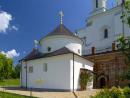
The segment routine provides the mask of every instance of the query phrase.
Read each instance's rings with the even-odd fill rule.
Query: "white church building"
[[[62,16],[61,18],[61,24],[51,32],[40,40],[39,43],[39,47],[41,47],[37,49],[33,49],[33,51],[24,58],[21,61],[22,68],[21,73],[21,87],[32,88],[44,89],[51,90],[57,90],[70,91],[79,90],[80,88],[79,77],[82,70],[87,70],[85,71],[92,72],[93,70],[93,64],[92,62],[85,59],[82,55],[82,45],[83,43],[81,39],[73,34],[70,30],[65,27],[62,22]],[[93,86],[93,81],[90,81],[88,84],[88,88],[92,88]]]
[[[80,29],[74,34],[63,25],[61,16],[61,24],[51,32],[40,40],[39,43],[39,48],[37,49],[33,49],[33,51],[24,58],[21,61],[22,68],[21,73],[21,85],[22,87],[31,88],[52,89],[50,90],[67,90],[71,91],[80,89],[79,77],[82,70],[91,71],[89,72],[93,71],[93,67],[94,63],[91,62],[84,58],[85,57],[86,57],[92,53],[92,47],[96,47],[96,53],[100,53],[108,51],[112,51],[112,43],[116,43],[117,37],[124,33],[125,37],[130,36],[130,30],[129,26],[122,22],[121,16],[122,16],[123,11],[122,0],[116,0],[117,5],[111,9],[107,9],[107,0],[91,0],[93,4],[93,9],[89,16],[86,20],[86,23],[85,27]],[[93,86],[93,82],[91,81],[88,86],[91,87]]]
[[[128,36],[130,36],[130,27],[125,23],[123,23],[121,17],[124,11],[125,11],[123,6],[122,5],[123,0],[115,0],[116,2],[116,6],[110,9],[107,8],[107,1],[109,0],[91,0],[93,5],[93,8],[89,16],[86,20],[86,24],[85,27],[78,30],[77,31],[77,36],[78,36],[84,41],[83,50],[83,55],[87,55],[91,54],[91,48],[94,47],[96,48],[96,53],[106,52],[107,51],[111,51],[112,49],[112,43],[115,43],[118,37],[119,36],[123,34],[127,37]]]

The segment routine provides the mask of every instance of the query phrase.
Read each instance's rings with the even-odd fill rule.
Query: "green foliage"
[[[10,58],[8,58],[4,55],[0,53],[0,78],[6,78],[4,79],[11,78],[11,74],[13,69],[13,60]]]
[[[19,78],[20,76],[20,65],[18,65],[20,64],[16,65],[16,67],[14,67],[12,58],[5,57],[7,56],[1,53],[0,54],[0,81],[2,81],[4,79],[15,78]]]
[[[123,91],[125,98],[130,98],[130,88],[129,87],[125,87],[123,90]]]
[[[35,97],[24,96],[20,95],[14,94],[2,92],[0,92],[0,98],[37,98]]]
[[[85,70],[85,72],[82,72],[80,75],[80,82],[81,90],[86,90],[87,83],[88,83],[91,76],[89,72],[88,74]]]
[[[125,72],[123,78],[125,79],[129,79],[130,81],[130,37],[126,38],[124,36],[120,36],[118,39],[118,44],[119,42],[118,48],[121,52],[122,50],[122,52],[125,57],[125,61],[126,65],[128,65],[127,71]]]
[[[122,90],[122,89],[114,87],[111,88],[113,89],[104,89],[102,90],[94,96],[90,97],[93,98],[130,98],[130,88],[126,87]]]
[[[20,80],[18,79],[5,79],[2,81],[0,81],[0,86],[19,86],[20,84]]]
[[[130,0],[125,0],[124,6],[125,10],[123,11],[123,15],[121,17],[122,21],[126,23],[130,26]]]
[[[125,8],[128,10],[130,10],[130,0],[126,0],[125,3]]]
[[[17,79],[15,78],[20,78],[20,73],[21,67],[18,63],[12,71],[12,76],[11,74],[12,78]]]
[[[120,89],[115,87],[112,87],[111,91],[110,92],[111,97],[114,98],[123,98],[123,95]]]
[[[90,97],[93,98],[112,98],[112,95],[111,97],[109,89],[104,89],[102,90],[94,96]]]

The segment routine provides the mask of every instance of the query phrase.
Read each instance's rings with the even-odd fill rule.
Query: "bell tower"
[[[106,11],[106,4],[107,0],[92,0],[93,2],[93,12],[102,12]]]

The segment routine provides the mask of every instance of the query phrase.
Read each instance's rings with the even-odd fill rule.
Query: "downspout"
[[[26,90],[27,88],[27,61],[25,61],[26,67]]]
[[[22,61],[18,62],[20,63],[20,77],[21,81],[20,85],[22,88]]]
[[[75,62],[75,56],[74,58],[75,54],[73,52],[73,93],[75,97],[75,98],[79,98],[78,97],[75,92],[74,85],[75,73],[74,75],[75,71],[74,73],[75,69],[74,71],[75,66],[74,63],[75,65],[74,60]]]
[[[74,78],[75,80],[74,75],[74,52],[73,55],[73,94],[74,92]]]

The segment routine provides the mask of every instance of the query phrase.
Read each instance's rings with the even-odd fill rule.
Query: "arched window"
[[[105,29],[104,32],[104,37],[105,39],[108,38],[108,29]]]

